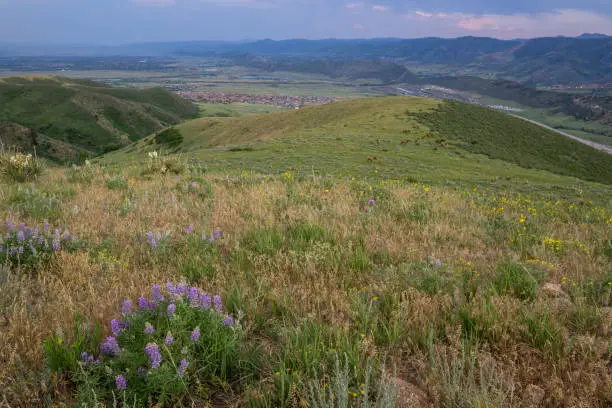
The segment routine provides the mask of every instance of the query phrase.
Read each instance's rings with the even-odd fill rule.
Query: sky
[[[0,0],[0,43],[92,44],[101,45],[112,45],[147,42],[206,40],[239,40],[305,38],[311,39],[393,37],[410,38],[429,37],[488,36],[507,39],[562,35],[573,36],[586,32],[612,35],[612,0],[349,0]]]

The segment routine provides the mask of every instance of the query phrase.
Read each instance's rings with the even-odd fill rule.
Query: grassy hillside
[[[203,175],[196,162],[179,175],[147,172],[147,165],[126,161],[116,168],[53,169],[30,186],[0,183],[0,220],[0,243],[7,233],[12,247],[19,245],[20,231],[29,241],[32,226],[51,246],[54,228],[76,238],[58,241],[59,251],[45,250],[38,259],[26,248],[26,256],[0,258],[0,397],[7,406],[110,406],[121,396],[117,406],[278,407],[338,407],[334,402],[318,406],[318,394],[348,399],[348,408],[519,407],[609,406],[611,345],[612,243],[610,239],[611,203],[593,203],[581,197],[565,199],[559,190],[550,198],[517,193],[512,186],[498,192],[469,188],[449,188],[396,181],[312,176],[251,174],[247,159],[242,174],[228,176],[224,170]],[[206,303],[207,296],[220,295],[218,311],[192,307],[195,292]],[[158,370],[146,353],[154,342],[162,356]],[[169,319],[169,303],[156,295],[154,284],[160,285],[164,299],[173,299],[176,308]],[[180,297],[167,290],[166,281],[185,287]],[[113,338],[119,346],[118,356],[107,351]],[[128,383],[125,392],[117,389],[119,375]],[[374,403],[380,385],[386,403]],[[43,232],[43,219],[50,219],[50,232]]]
[[[434,100],[418,98],[391,97],[362,99],[306,108],[301,110],[235,118],[201,118],[178,125],[185,140],[178,150],[205,161],[210,170],[236,171],[246,169],[259,172],[276,173],[292,170],[325,174],[341,174],[347,177],[369,177],[405,179],[439,183],[471,182],[501,187],[506,184],[522,183],[534,189],[553,183],[571,185],[575,181],[552,173],[612,184],[612,157],[551,132],[503,114],[474,106],[449,104]],[[149,137],[106,157],[106,162],[119,162],[146,157],[146,152],[156,149]]]
[[[197,116],[197,107],[175,95],[161,89],[134,90],[113,88],[93,82],[56,77],[12,77],[0,79],[0,120],[12,122],[28,128],[43,138],[52,139],[73,146],[75,151],[84,150],[97,154],[120,147],[172,124],[177,124],[185,119]],[[55,156],[50,149],[46,152],[51,158],[61,160],[62,156]]]
[[[420,119],[438,136],[458,141],[460,147],[471,152],[517,164],[525,168],[543,169],[552,172],[607,184],[612,184],[612,156],[563,136],[559,135],[540,127],[534,126],[519,119],[483,107],[463,104],[458,102],[446,102],[435,111],[419,115]]]
[[[0,345],[0,399],[6,406],[136,406],[381,408],[482,407],[609,407],[612,348],[611,158],[507,115],[472,106],[419,98],[392,97],[363,99],[270,114],[228,118],[202,118],[171,127],[80,167],[39,169],[34,159],[0,157]],[[595,183],[553,172],[601,180]],[[171,148],[185,154],[166,155]]]

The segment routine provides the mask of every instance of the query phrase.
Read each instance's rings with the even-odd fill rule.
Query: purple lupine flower
[[[19,246],[18,248],[18,252],[21,256],[24,252],[24,248],[23,246]]]
[[[233,319],[230,315],[227,315],[223,321],[222,322],[223,325],[227,327],[228,327],[232,325],[234,320]]]
[[[196,327],[191,333],[190,337],[191,341],[196,342],[199,340],[200,336],[200,331],[199,327]]]
[[[215,230],[215,231],[213,235],[214,239],[218,239],[221,235],[221,229],[217,227]]]
[[[25,235],[24,231],[20,230],[17,234],[17,237],[18,241],[23,242],[25,239]]]
[[[172,334],[169,330],[164,340],[164,344],[167,345],[169,345],[173,343],[174,341],[174,339]]]
[[[121,325],[118,319],[112,319],[110,323],[112,333],[116,336],[120,334],[121,332]]]
[[[152,299],[159,302],[163,301],[164,299],[163,295],[161,293],[161,288],[159,284],[154,284],[152,287],[151,291],[152,293]]]
[[[115,379],[116,388],[119,390],[125,390],[127,387],[126,378],[122,375],[117,375]]]
[[[154,311],[156,310],[157,306],[157,302],[153,300],[150,300],[147,306],[149,310]]]
[[[214,241],[214,237],[212,236],[208,239],[209,243],[213,243]]]
[[[193,226],[194,225],[190,224],[189,225],[186,229],[186,235],[191,235],[191,234],[193,231]]]
[[[26,227],[25,223],[20,223],[19,228],[20,231],[24,232],[26,228]]]
[[[178,373],[179,377],[183,377],[186,371],[190,364],[186,359],[182,359],[178,368]]]
[[[162,357],[159,351],[159,348],[156,343],[149,343],[145,348],[146,353],[149,357],[149,361],[152,369],[158,369],[161,363]]]
[[[170,303],[167,308],[167,313],[169,318],[172,318],[176,310],[176,306],[174,303]]]
[[[150,245],[152,248],[156,248],[157,247],[157,243],[153,234],[153,232],[149,231],[147,234],[148,241]]]
[[[45,232],[48,232],[50,228],[50,225],[47,219],[46,218],[43,222],[43,227]]]
[[[441,261],[438,259],[437,258],[434,265],[434,269],[439,269],[442,265]]]
[[[219,313],[221,313],[223,308],[223,304],[222,299],[219,295],[215,295],[213,298],[214,309]]]
[[[174,293],[176,289],[174,283],[172,282],[167,282],[165,286],[167,291],[171,293]]]
[[[137,370],[137,375],[140,377],[144,376],[145,374],[146,376],[146,369],[142,367],[138,367]]]
[[[105,341],[101,344],[100,349],[101,354],[110,356],[117,355],[120,353],[120,348],[118,343],[115,337],[110,336],[105,339]]]
[[[153,334],[154,330],[154,328],[151,323],[147,322],[146,324],[145,322],[145,327],[144,332],[149,335]]]
[[[137,301],[138,305],[141,310],[146,310],[148,307],[148,302],[146,297],[140,296]]]
[[[200,298],[200,308],[205,310],[210,309],[212,301],[210,296],[206,293],[203,293]]]
[[[42,236],[39,236],[38,240],[38,244],[41,246],[46,242],[44,236],[40,235]]]
[[[198,288],[197,287],[193,287],[189,289],[188,296],[191,306],[195,307],[198,305],[199,301],[200,293]]]
[[[71,240],[72,242],[76,242],[77,240],[77,239],[76,235],[72,235]]]
[[[60,251],[61,247],[61,244],[59,240],[53,240],[52,244],[53,246],[53,250],[56,252]]]
[[[201,237],[202,241],[203,241],[207,239],[206,235],[204,234],[203,233]]]
[[[14,230],[14,226],[12,222],[8,220],[6,220],[6,227],[9,231],[13,231]]]
[[[67,241],[70,237],[70,235],[68,231],[65,231],[62,236],[62,240]]]
[[[238,316],[237,314],[238,321],[241,321],[243,319],[244,315],[245,314],[241,311],[238,311]]]
[[[131,300],[127,299],[123,301],[121,311],[123,315],[129,315],[131,312],[131,308],[132,304]]]
[[[14,248],[10,248],[9,253],[10,256],[15,256],[17,253],[17,249],[13,247]]]
[[[54,232],[54,238],[55,240],[59,240],[60,238],[60,231],[57,229],[55,229]]]
[[[186,283],[182,282],[178,284],[176,288],[178,294],[180,294],[186,296],[188,295],[189,287],[190,286]]]
[[[374,206],[376,203],[377,202],[373,199],[370,199],[368,203],[369,206]]]
[[[90,353],[86,352],[82,352],[84,353],[81,353],[80,358],[81,362],[86,366],[93,363],[94,362],[94,358],[93,357]]]

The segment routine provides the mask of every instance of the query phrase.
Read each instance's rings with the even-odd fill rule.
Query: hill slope
[[[428,182],[448,181],[500,183],[513,177],[542,184],[569,181],[553,174],[575,177],[612,185],[612,157],[575,141],[522,120],[480,107],[420,98],[389,97],[362,99],[306,108],[302,110],[239,118],[201,118],[177,126],[185,139],[178,150],[205,160],[210,167],[226,170],[251,170],[265,172],[280,172],[290,169],[354,175],[378,173],[384,178],[411,178]],[[154,148],[150,137],[106,157],[110,162],[143,157]]]
[[[0,121],[10,122],[31,129],[29,138],[20,137],[24,132],[7,133],[15,127],[5,126],[0,134],[5,144],[12,143],[29,151],[34,144],[40,144],[37,139],[62,142],[61,155],[57,149],[43,149],[40,153],[57,160],[63,160],[69,158],[79,151],[86,151],[97,154],[118,148],[165,127],[197,116],[197,107],[191,103],[162,89],[152,89],[140,90],[113,88],[94,82],[56,77],[13,77],[0,79]]]

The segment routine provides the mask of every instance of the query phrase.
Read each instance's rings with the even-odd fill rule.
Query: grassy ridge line
[[[486,108],[449,101],[439,107],[436,111],[420,114],[419,119],[441,137],[459,141],[462,149],[520,165],[525,168],[541,169],[555,173],[612,185],[612,156],[552,131],[516,118]]]
[[[536,133],[563,143],[575,155],[574,142],[578,147],[581,159],[597,161],[601,157],[598,152],[555,133],[497,112],[466,105],[465,110],[477,113],[472,116],[453,118],[446,117],[439,101],[425,98],[383,97],[361,99],[266,115],[232,118],[203,118],[183,123],[177,127],[183,135],[185,141],[179,148],[179,152],[203,161],[209,170],[235,173],[243,170],[271,174],[293,171],[372,179],[416,180],[436,184],[478,184],[498,188],[517,188],[519,184],[528,191],[548,191],[564,188],[574,189],[583,183],[566,176],[591,178],[588,173],[543,166],[537,157],[540,148],[532,145],[516,146],[519,150],[530,148],[535,149],[530,161],[523,168],[516,158],[493,154],[495,145],[504,143],[500,138],[511,128],[526,135]],[[461,133],[456,136],[469,140],[473,129],[492,140],[486,151],[470,151],[470,146],[460,140],[449,142],[453,135],[444,135],[446,131],[434,132],[427,123],[428,118],[437,118]],[[148,152],[155,148],[149,137],[104,157],[105,163],[122,163],[146,158]],[[608,169],[603,165],[597,165],[600,170],[598,181],[605,182]],[[479,123],[481,111],[488,116],[490,123]],[[609,192],[609,188],[600,184],[592,188]],[[559,166],[565,165],[561,157]]]
[[[197,116],[197,107],[191,103],[162,89],[135,90],[129,89],[115,89],[88,81],[51,77],[27,77],[25,78],[4,78],[0,84],[0,119],[20,124],[46,136],[95,153],[104,152],[145,136],[170,124],[176,124],[185,119]]]

